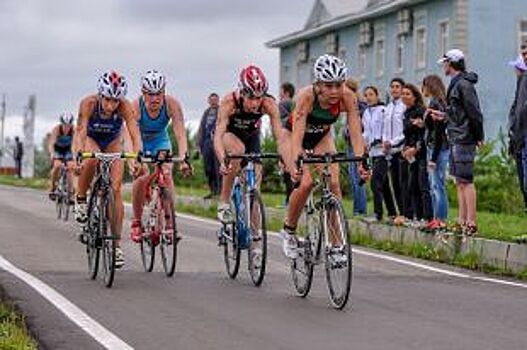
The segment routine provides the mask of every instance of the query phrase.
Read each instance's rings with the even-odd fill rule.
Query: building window
[[[379,77],[383,75],[384,74],[385,66],[385,44],[384,39],[377,39],[375,45],[375,53],[376,71],[376,75]]]
[[[519,43],[520,45],[527,44],[527,20],[525,19],[524,19],[520,21],[519,28]]]
[[[449,45],[449,28],[450,28],[448,19],[444,21],[441,21],[439,24],[438,37],[439,35],[439,55],[442,55],[448,51]]]
[[[297,61],[300,63],[306,63],[309,59],[309,42],[305,41],[301,42],[300,42],[297,47]]]
[[[363,46],[359,46],[358,57],[358,68],[359,76],[361,77],[365,77],[366,73],[367,65],[367,48]]]
[[[326,53],[333,55],[338,55],[339,51],[339,38],[337,34],[335,33],[329,33],[326,37]]]
[[[427,45],[427,32],[426,27],[421,27],[416,29],[415,48],[416,46],[416,65],[417,69],[421,69],[426,68],[426,61],[427,57],[426,53]]]
[[[401,73],[403,71],[404,65],[404,49],[405,37],[399,34],[396,38],[396,45],[395,64],[395,68],[397,73]]]
[[[369,46],[372,44],[373,38],[373,31],[372,24],[369,22],[364,22],[360,24],[359,31],[359,45],[364,46]]]
[[[412,14],[410,10],[408,9],[403,9],[398,12],[397,21],[398,35],[409,35],[411,34],[412,26]]]

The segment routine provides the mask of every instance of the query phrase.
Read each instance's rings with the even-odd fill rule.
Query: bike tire
[[[158,195],[157,191],[153,191],[150,203],[145,207],[149,208],[144,212],[145,221],[143,226],[145,230],[145,233],[140,243],[140,247],[141,259],[145,272],[150,272],[153,270],[155,259],[155,245],[153,241],[153,236],[158,228],[156,219],[153,223],[150,219],[153,215],[151,211],[155,211],[159,216],[159,210]]]
[[[111,288],[113,284],[115,275],[116,239],[117,239],[116,232],[116,226],[115,222],[116,214],[115,202],[113,192],[110,188],[104,197],[100,199],[99,205],[100,215],[99,230],[102,246],[102,258],[103,280],[104,284],[107,288]]]
[[[228,224],[224,224],[223,231],[226,237],[226,241],[224,245],[224,258],[226,269],[228,275],[231,279],[235,279],[239,271],[240,262],[241,256],[241,249],[238,241],[237,224],[238,216],[235,210],[232,211],[235,213],[235,218],[234,222]],[[235,209],[234,203],[231,199],[231,209]]]
[[[253,284],[257,287],[261,285],[264,279],[266,270],[267,248],[267,242],[266,219],[265,207],[258,191],[251,193],[250,199],[251,217],[251,237],[254,237],[253,228],[260,229],[261,239],[257,242],[251,241],[251,246],[248,250],[248,265],[249,271]],[[254,245],[260,245],[260,256],[259,258],[253,255],[255,251]],[[256,212],[260,213],[255,217],[259,217],[260,224],[252,222]],[[255,260],[259,260],[259,264],[254,264]]]
[[[171,277],[174,275],[177,258],[177,248],[178,244],[175,208],[173,198],[171,192],[166,189],[162,189],[160,194],[161,212],[163,215],[159,216],[161,230],[160,235],[160,244],[161,256],[163,268],[167,277]]]
[[[98,221],[100,213],[95,213],[94,210],[97,206],[97,202],[98,196],[94,193],[97,193],[97,185],[95,185],[94,190],[89,198],[87,214],[88,216],[88,221],[85,228],[83,229],[86,236],[86,251],[87,255],[89,276],[92,280],[96,279],[98,273],[100,258],[100,236],[98,232],[99,228],[99,224]]]
[[[330,251],[330,243],[326,246],[324,251],[325,255],[325,263],[326,277],[329,297],[332,305],[335,309],[343,309],[346,305],[349,299],[351,292],[352,270],[352,262],[351,239],[347,222],[341,202],[336,197],[332,197],[329,201],[325,209],[325,217],[324,227],[326,231],[327,242],[330,242],[332,233],[329,232],[330,225],[337,229],[338,226],[338,232],[334,232],[333,235],[341,240],[341,246],[338,253],[340,255],[345,254],[343,261],[337,264],[334,260],[333,254],[336,254]],[[337,220],[333,226],[331,220]]]

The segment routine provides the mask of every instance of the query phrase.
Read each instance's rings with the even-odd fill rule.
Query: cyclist
[[[141,80],[142,95],[133,104],[135,118],[140,130],[144,154],[156,155],[159,150],[172,150],[171,142],[168,133],[168,125],[172,120],[172,126],[178,146],[179,157],[185,157],[188,150],[188,145],[182,109],[180,103],[173,97],[165,93],[166,80],[163,74],[155,70],[148,70]],[[140,177],[136,178],[133,184],[133,207],[134,217],[131,224],[131,237],[134,242],[141,242],[143,231],[141,220],[145,198],[146,185],[149,177],[148,169],[144,168]],[[164,174],[170,179],[172,178],[172,164],[166,163],[162,165]],[[179,166],[184,175],[188,175],[190,168],[188,162],[182,162]],[[168,188],[172,191],[174,186],[172,179],[168,183]]]
[[[127,83],[124,77],[115,71],[103,73],[98,82],[98,93],[84,98],[80,103],[79,116],[76,132],[75,151],[112,153],[122,151],[122,131],[124,122],[132,139],[133,152],[139,152],[141,148],[141,141],[137,124],[134,119],[133,108],[131,104],[125,97],[127,90]],[[83,226],[87,221],[87,211],[86,194],[97,167],[97,160],[91,159],[78,163],[79,173],[75,215],[77,221]],[[112,165],[111,173],[117,216],[115,220],[118,240],[115,261],[116,267],[122,267],[124,263],[124,255],[120,245],[120,241],[124,211],[121,190],[123,171],[123,162],[119,160]],[[141,166],[134,160],[130,160],[135,173],[139,173]]]
[[[284,253],[289,258],[296,259],[298,242],[295,234],[298,220],[313,185],[313,179],[306,164],[302,170],[297,168],[295,160],[306,151],[312,151],[316,154],[332,153],[336,152],[335,142],[331,132],[331,125],[336,122],[341,112],[346,113],[350,136],[355,156],[360,157],[364,156],[365,145],[361,132],[361,122],[359,117],[357,96],[344,83],[347,71],[345,64],[341,59],[330,55],[323,55],[318,58],[314,65],[314,72],[315,82],[301,90],[297,96],[294,108],[285,127],[290,133],[288,140],[289,157],[286,161],[294,180],[300,182],[298,188],[292,192],[282,232]],[[330,168],[331,176],[330,184],[331,190],[335,195],[341,197],[341,191],[339,181],[339,168],[337,164],[332,164]],[[367,172],[363,165],[359,165],[359,173],[362,178],[367,178]]]
[[[56,195],[55,191],[62,164],[62,160],[66,161],[68,171],[67,174],[68,178],[69,198],[72,199],[73,192],[72,179],[72,172],[75,164],[72,152],[72,146],[74,130],[73,125],[74,118],[72,114],[67,112],[60,115],[60,123],[53,128],[48,141],[48,151],[51,157],[52,167],[50,174],[49,187],[49,197],[52,201],[56,199]]]

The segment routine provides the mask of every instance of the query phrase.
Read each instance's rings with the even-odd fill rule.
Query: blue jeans
[[[353,197],[353,215],[366,214],[367,206],[367,202],[366,189],[364,185],[360,186],[360,178],[358,170],[358,166],[357,162],[351,162],[348,169],[350,189]],[[348,154],[349,158],[354,156],[353,148],[350,146],[348,146]]]
[[[448,215],[448,196],[446,188],[446,170],[449,159],[449,149],[440,151],[438,156],[435,170],[429,170],[429,175],[432,198],[432,202],[434,217],[443,221],[447,219]],[[431,160],[432,149],[428,148],[428,159]]]

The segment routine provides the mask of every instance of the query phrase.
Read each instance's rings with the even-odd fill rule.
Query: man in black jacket
[[[447,112],[432,111],[432,116],[438,120],[447,117],[447,129],[450,145],[450,173],[456,180],[459,208],[458,222],[463,232],[468,235],[477,235],[476,216],[476,189],[474,183],[474,161],[477,147],[481,146],[484,140],[483,119],[478,97],[474,86],[478,80],[477,74],[466,71],[465,58],[462,50],[454,49],[449,51],[437,62],[443,66],[444,73],[451,78],[447,94]]]
[[[527,66],[521,54],[516,60],[508,63],[515,69],[517,77],[517,83],[515,97],[509,113],[509,152],[516,162],[520,186],[523,195],[525,207],[527,212],[527,179],[525,178],[527,165],[527,151],[526,147],[527,129]],[[521,48],[526,52],[525,57],[527,57],[527,44]]]

